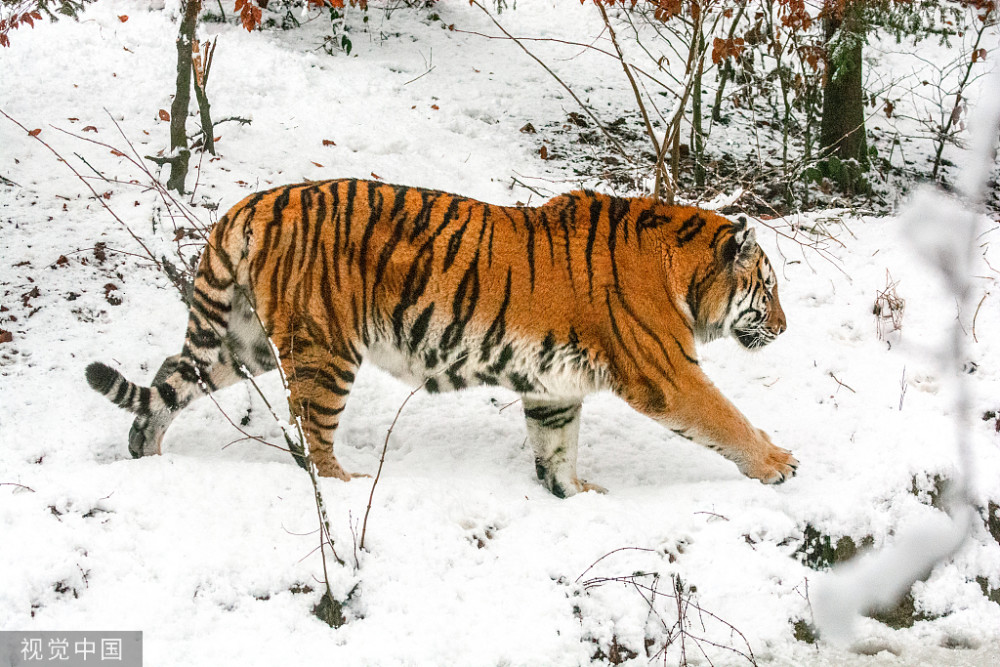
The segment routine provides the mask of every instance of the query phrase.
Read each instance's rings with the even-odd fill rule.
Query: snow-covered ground
[[[556,500],[536,482],[522,414],[514,395],[494,388],[411,398],[393,431],[368,523],[366,553],[354,548],[372,480],[322,481],[338,552],[350,565],[329,570],[334,592],[344,600],[353,587],[346,625],[332,630],[310,613],[321,592],[316,511],[308,479],[286,454],[242,438],[219,409],[254,433],[280,444],[280,430],[259,398],[240,385],[189,407],[168,432],[162,457],[131,460],[125,446],[131,418],[88,388],[82,371],[91,360],[112,361],[134,380],[148,381],[163,358],[178,351],[187,316],[176,291],[74,175],[37,141],[0,117],[0,190],[0,327],[13,335],[0,345],[0,630],[143,630],[147,665],[514,665],[647,664],[677,619],[673,582],[681,581],[689,633],[685,649],[691,664],[749,664],[734,649],[773,665],[994,665],[1000,663],[1000,606],[984,597],[977,577],[1000,589],[1000,546],[981,520],[962,552],[911,589],[918,621],[898,631],[869,618],[856,651],[796,640],[793,624],[811,620],[809,589],[823,574],[803,563],[805,529],[879,548],[907,526],[942,520],[935,480],[957,476],[951,403],[957,376],[936,359],[956,316],[965,327],[974,418],[975,488],[979,505],[1000,502],[1000,434],[979,415],[1000,409],[1000,237],[996,222],[984,223],[971,312],[961,312],[930,270],[908,250],[901,222],[835,210],[766,223],[757,235],[777,268],[790,329],[773,344],[752,356],[726,340],[701,349],[704,367],[726,395],[802,462],[796,478],[776,488],[745,479],[721,457],[672,435],[609,395],[594,396],[584,405],[580,474],[611,491]],[[353,54],[330,57],[318,49],[323,20],[294,31],[247,33],[234,25],[204,24],[203,35],[221,35],[209,85],[214,116],[251,116],[252,125],[220,124],[219,159],[201,161],[192,207],[204,223],[254,189],[310,178],[357,176],[448,190],[499,203],[541,200],[513,179],[550,194],[574,187],[574,179],[538,157],[545,136],[518,132],[528,121],[540,128],[577,110],[574,101],[513,43],[446,29],[497,34],[486,15],[464,2],[438,2],[432,10],[371,11],[368,31],[352,32]],[[58,130],[128,148],[113,119],[142,156],[165,147],[174,65],[174,19],[135,0],[109,0],[88,8],[82,19],[21,30],[0,54],[0,108],[61,152],[156,254],[175,254],[174,225],[137,169],[109,150]],[[374,474],[389,425],[411,389],[373,367],[364,367],[338,434],[337,455],[347,470]],[[534,42],[531,47],[608,119],[630,110],[631,93],[615,60],[564,43]],[[514,34],[591,41],[600,31],[600,19],[590,4],[526,1],[500,18]],[[878,295],[893,292],[905,301],[899,332],[872,315]],[[821,254],[788,238],[795,225],[802,241],[814,241],[805,229],[826,230]],[[272,404],[284,402],[277,376],[260,382]],[[666,661],[678,663],[679,640]]]

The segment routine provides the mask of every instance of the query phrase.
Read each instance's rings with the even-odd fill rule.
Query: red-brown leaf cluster
[[[239,12],[242,25],[246,30],[251,31],[258,27],[262,21],[262,8],[266,8],[269,0],[235,0],[235,10]],[[339,9],[345,7],[345,0],[306,0],[307,8],[312,9],[320,9],[324,7]],[[350,0],[350,5],[367,8],[367,0]]]
[[[247,31],[251,31],[260,25],[262,16],[262,12],[261,8],[250,0],[235,0],[235,11],[239,12],[242,25]]]
[[[42,15],[37,9],[29,11],[18,12],[16,7],[10,17],[6,19],[0,19],[0,46],[9,46],[10,44],[8,35],[9,31],[19,28],[22,25],[26,24],[30,27],[34,27],[35,20],[42,20]]]
[[[730,58],[739,56],[745,48],[745,40],[740,37],[729,38],[725,39],[717,37],[713,41],[712,58],[714,64],[718,64],[723,61]]]

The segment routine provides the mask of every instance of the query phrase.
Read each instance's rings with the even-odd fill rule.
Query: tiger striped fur
[[[288,383],[291,414],[301,419],[312,460],[321,475],[350,479],[333,454],[334,435],[363,358],[431,392],[483,384],[505,386],[521,395],[539,480],[558,497],[601,488],[578,479],[576,457],[582,399],[590,393],[610,389],[636,409],[679,434],[720,452],[746,475],[772,484],[793,476],[798,462],[753,425],[718,391],[699,366],[694,344],[730,334],[750,350],[767,344],[786,328],[773,270],[743,218],[735,224],[709,211],[580,191],[558,196],[539,207],[501,207],[441,192],[358,180],[333,180],[280,187],[249,196],[232,208],[212,229],[195,281],[184,347],[162,364],[150,387],[136,386],[111,367],[96,362],[86,369],[89,383],[119,406],[137,414],[128,441],[133,457],[160,453],[163,434],[178,411],[199,396],[275,368],[267,337],[273,341]]]

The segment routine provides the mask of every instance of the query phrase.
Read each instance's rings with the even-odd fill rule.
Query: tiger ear
[[[755,230],[747,224],[746,218],[741,216],[733,228],[734,233],[725,245],[723,258],[727,263],[731,263],[738,267],[744,268],[750,264],[753,258],[756,245]]]
[[[757,244],[754,230],[751,226],[747,226],[742,230],[738,232],[733,236],[738,248],[735,261],[737,266],[744,268],[751,264]]]

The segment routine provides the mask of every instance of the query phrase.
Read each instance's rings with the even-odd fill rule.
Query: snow
[[[128,234],[42,145],[4,118],[0,123],[0,174],[18,185],[0,185],[0,325],[14,335],[0,356],[0,629],[143,629],[147,664],[599,665],[615,643],[639,654],[625,664],[645,665],[644,640],[662,643],[677,617],[671,579],[678,576],[694,603],[740,631],[746,642],[719,620],[689,617],[691,633],[775,665],[993,665],[1000,655],[1000,607],[982,595],[977,577],[1000,589],[1000,547],[975,515],[970,542],[910,591],[925,619],[899,631],[863,618],[854,647],[796,642],[791,625],[811,618],[809,587],[820,575],[796,557],[807,524],[832,537],[870,538],[875,549],[896,544],[906,526],[935,524],[947,516],[931,503],[936,476],[955,479],[958,469],[952,421],[957,374],[939,360],[955,317],[963,324],[972,407],[975,504],[1000,501],[1000,436],[978,415],[1000,408],[997,220],[990,220],[980,238],[969,293],[975,312],[960,311],[937,275],[903,241],[911,230],[899,219],[828,210],[759,224],[757,236],[777,269],[789,330],[755,355],[725,340],[700,349],[707,373],[747,416],[802,462],[796,478],[777,488],[744,479],[731,463],[667,432],[606,393],[589,398],[583,410],[580,474],[611,491],[558,500],[537,484],[517,396],[493,388],[411,398],[394,427],[371,509],[364,553],[355,548],[372,480],[321,480],[337,552],[349,565],[330,569],[332,592],[343,600],[354,587],[345,625],[334,631],[310,614],[322,591],[315,502],[307,476],[282,452],[242,438],[209,400],[197,402],[174,421],[160,457],[132,460],[125,449],[130,417],[87,388],[82,371],[91,360],[114,361],[130,379],[149,381],[163,357],[177,352],[187,318],[176,291],[148,260]],[[220,124],[219,160],[202,159],[193,209],[207,225],[215,215],[201,204],[230,206],[254,189],[310,178],[357,176],[448,190],[494,202],[541,201],[513,177],[551,195],[580,185],[572,173],[537,157],[546,136],[519,133],[527,121],[540,128],[577,110],[572,99],[514,44],[447,29],[496,34],[488,17],[466,3],[437,3],[433,10],[371,11],[368,32],[355,28],[351,57],[316,50],[325,26],[319,19],[296,31],[247,33],[235,26],[203,24],[203,36],[221,36],[208,89],[215,117],[251,116],[251,125]],[[175,256],[174,223],[129,161],[56,129],[128,149],[113,119],[142,156],[166,147],[168,130],[156,112],[170,107],[175,21],[135,0],[112,0],[89,7],[81,22],[63,21],[18,32],[0,55],[1,109],[39,134],[84,175],[94,175],[84,160],[116,182],[89,181],[124,221],[159,255]],[[346,469],[374,475],[388,428],[411,388],[368,365],[360,373],[338,435],[337,456]],[[600,113],[617,119],[633,102],[619,64],[600,54],[550,41],[530,46]],[[601,33],[600,17],[588,4],[541,1],[521,4],[498,18],[512,34],[588,41]],[[218,404],[236,423],[250,410],[248,431],[282,445],[281,428],[246,386],[220,392]],[[878,325],[871,309],[891,281],[905,304],[900,331]],[[738,653],[703,645],[715,665],[748,664]],[[273,373],[259,382],[272,405],[283,405],[281,381]],[[798,244],[814,228],[829,231],[822,254]],[[689,639],[687,656],[694,665],[706,663]],[[109,283],[123,302],[113,306],[104,295]],[[96,242],[107,243],[107,260],[94,257]],[[656,583],[652,613],[644,595]]]

